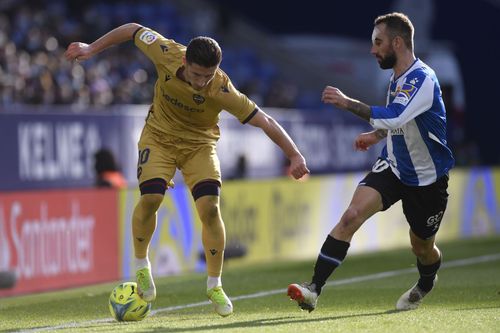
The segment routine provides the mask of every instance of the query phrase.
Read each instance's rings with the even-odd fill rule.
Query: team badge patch
[[[139,38],[141,41],[148,45],[152,44],[157,38],[157,36],[153,33],[150,31],[146,31],[142,32]]]
[[[401,87],[398,86],[394,92],[390,92],[390,95],[393,97],[397,96],[401,90]]]
[[[205,100],[206,99],[202,96],[197,94],[194,94],[193,97],[194,102],[198,105],[202,104]]]
[[[404,83],[399,92],[393,102],[396,103],[402,104],[402,105],[406,106],[418,90],[418,89],[415,85],[408,83]]]

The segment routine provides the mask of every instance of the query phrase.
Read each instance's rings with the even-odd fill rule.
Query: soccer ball
[[[151,303],[148,303],[141,298],[137,293],[137,284],[134,282],[124,282],[114,288],[109,298],[108,304],[111,315],[118,321],[138,321],[142,320],[150,313],[151,307]]]

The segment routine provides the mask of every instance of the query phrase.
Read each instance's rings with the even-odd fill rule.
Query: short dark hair
[[[408,16],[402,13],[394,12],[388,14],[377,17],[374,22],[375,26],[379,24],[385,23],[392,38],[399,36],[402,38],[406,46],[413,52],[413,47],[414,27]]]
[[[218,43],[213,38],[203,36],[199,36],[192,39],[189,43],[187,47],[186,54],[186,60],[189,64],[194,63],[207,68],[217,66],[219,65],[222,59],[222,52],[220,47]]]

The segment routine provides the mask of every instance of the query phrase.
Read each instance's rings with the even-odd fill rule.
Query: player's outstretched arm
[[[349,111],[366,121],[370,122],[371,111],[371,107],[357,100],[351,98],[345,95],[342,91],[335,87],[327,86],[324,90],[322,94],[322,101],[325,103],[331,104],[341,109],[344,109]]]
[[[269,138],[279,146],[290,161],[290,172],[295,179],[299,179],[310,172],[308,168],[307,168],[305,159],[304,158],[293,141],[283,128],[276,122],[276,120],[261,110],[259,110],[251,119],[248,123],[263,130]]]
[[[70,44],[64,54],[66,59],[70,61],[76,60],[81,61],[86,60],[97,54],[107,48],[114,45],[119,44],[132,39],[133,35],[137,29],[141,28],[141,25],[134,23],[127,23],[112,30],[107,33],[92,43],[88,44],[80,42],[74,42]]]

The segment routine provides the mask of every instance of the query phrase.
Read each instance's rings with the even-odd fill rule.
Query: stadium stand
[[[217,12],[203,7],[187,15],[182,13],[170,2],[151,1],[140,4],[123,1],[100,3],[91,1],[87,3],[77,2],[70,7],[65,1],[18,2],[4,2],[0,17],[0,84],[1,90],[0,105],[26,104],[49,105],[59,104],[70,105],[76,110],[82,110],[90,106],[106,106],[114,104],[146,104],[151,101],[155,76],[155,68],[131,43],[126,47],[114,48],[98,58],[79,64],[72,64],[63,60],[62,53],[70,41],[78,40],[91,42],[100,35],[116,26],[131,21],[146,25],[179,42],[186,43],[194,36],[200,34],[212,35],[221,41],[224,53],[223,69],[229,74],[237,86],[263,106],[295,107],[297,88],[288,81],[280,79],[277,66],[271,61],[262,59],[250,48],[233,45],[224,41],[224,24],[216,18]]]

